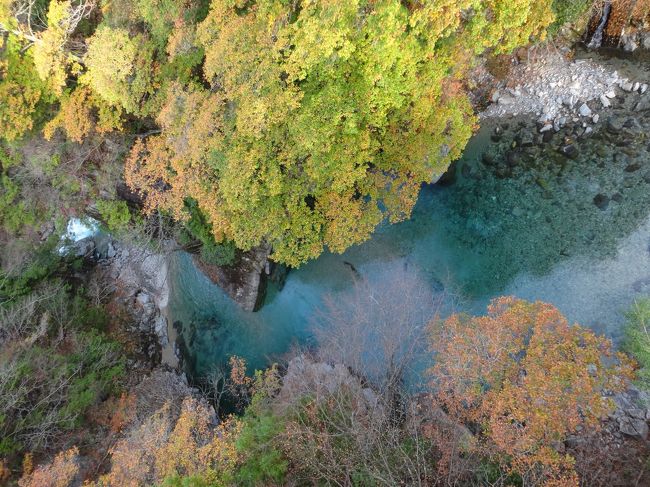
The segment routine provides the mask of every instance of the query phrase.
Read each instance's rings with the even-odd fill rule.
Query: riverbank
[[[176,333],[171,325],[168,315],[168,308],[170,289],[168,276],[170,255],[175,246],[170,242],[165,243],[157,250],[120,241],[105,233],[95,230],[92,234],[73,243],[72,252],[89,262],[89,268],[85,275],[80,276],[96,301],[104,306],[112,314],[113,332],[123,337],[133,357],[131,367],[138,369],[149,369],[161,366],[177,369],[179,365],[179,352],[176,347]]]

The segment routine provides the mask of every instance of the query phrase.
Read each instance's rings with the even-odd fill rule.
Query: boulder
[[[234,264],[226,266],[220,266],[206,263],[195,257],[196,264],[210,279],[214,283],[221,287],[230,297],[246,311],[256,311],[262,306],[265,297],[268,278],[268,274],[272,271],[267,265],[271,249],[270,245],[262,245],[245,252],[238,251]]]
[[[650,109],[650,95],[645,95],[638,101],[634,107],[634,110],[638,112],[641,111],[646,111]]]
[[[561,147],[560,146],[559,152],[566,157],[570,159],[575,159],[579,156],[579,152],[576,146],[572,144],[568,144]]]
[[[626,435],[644,440],[648,439],[649,428],[646,420],[634,417],[627,414],[618,418],[618,427],[621,432]]]
[[[601,193],[599,193],[593,198],[593,202],[599,209],[604,210],[608,207],[610,199],[608,196]]]
[[[641,44],[644,49],[650,49],[650,33],[645,33],[642,35]]]
[[[96,247],[95,241],[93,236],[90,236],[72,243],[69,248],[70,248],[70,254],[76,257],[92,258]]]
[[[622,81],[620,84],[621,89],[627,92],[632,92],[634,86],[632,82],[628,81]]]

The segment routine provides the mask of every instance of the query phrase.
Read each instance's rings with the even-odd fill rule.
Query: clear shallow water
[[[394,310],[396,323],[407,308],[417,322],[425,322],[433,311],[432,301],[443,294],[442,314],[458,309],[481,314],[492,297],[507,294],[552,302],[569,318],[618,340],[621,334],[622,314],[636,295],[650,293],[650,177],[643,179],[650,166],[645,136],[650,123],[641,117],[637,128],[618,135],[604,133],[578,143],[579,158],[571,161],[555,151],[564,134],[557,134],[554,141],[517,152],[516,164],[508,163],[511,140],[521,133],[519,121],[508,121],[505,138],[496,144],[490,140],[493,127],[485,126],[471,142],[456,169],[457,181],[449,186],[424,186],[411,220],[379,229],[371,240],[340,255],[327,254],[291,272],[281,293],[271,288],[264,306],[257,314],[241,311],[222,291],[197,270],[188,254],[178,254],[170,269],[170,317],[183,323],[183,334],[194,371],[201,375],[234,354],[247,358],[251,367],[262,367],[298,344],[311,344],[314,328],[336,310],[352,316],[351,296],[363,291],[366,305],[385,305]],[[593,199],[599,192],[612,198],[605,209],[597,208]],[[629,164],[639,164],[639,169],[628,173]],[[487,164],[484,153],[492,154]]]

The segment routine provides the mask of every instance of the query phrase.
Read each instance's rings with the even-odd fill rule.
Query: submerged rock
[[[579,152],[576,146],[572,144],[568,144],[563,146],[559,149],[559,152],[569,159],[575,159],[579,156]]]
[[[600,193],[594,197],[593,202],[599,209],[603,210],[607,209],[608,205],[609,205],[610,199],[607,195]]]
[[[639,163],[632,163],[625,167],[624,171],[630,173],[635,172],[641,168],[641,164]]]
[[[611,117],[607,119],[607,131],[613,134],[617,134],[620,133],[623,128],[623,123],[619,120],[617,118]]]

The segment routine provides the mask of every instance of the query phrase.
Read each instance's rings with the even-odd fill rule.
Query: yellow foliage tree
[[[182,218],[185,198],[192,197],[211,223],[215,240],[229,239],[244,250],[265,242],[273,245],[273,259],[295,266],[320,254],[326,248],[337,253],[367,238],[384,218],[394,223],[410,216],[422,183],[437,179],[461,153],[476,123],[462,81],[476,54],[490,48],[503,52],[540,35],[553,19],[550,3],[537,0],[384,0],[371,3],[365,0],[299,1],[265,0],[239,2],[214,0],[207,18],[197,27],[196,42],[205,50],[204,79],[212,86],[209,92],[197,87],[169,86],[166,106],[157,118],[163,135],[136,144],[126,169],[129,185],[146,195],[148,209],[164,209]],[[172,38],[187,38],[184,25],[178,22]]]
[[[98,485],[105,487],[135,487],[154,484],[160,484],[167,480],[188,477],[201,480],[205,485],[224,486],[229,484],[238,458],[234,443],[239,430],[239,423],[233,419],[216,424],[216,418],[207,405],[192,398],[187,398],[183,403],[180,414],[174,423],[169,407],[165,407],[133,429],[111,449],[111,467],[109,473],[99,478]]]
[[[89,40],[88,51],[84,60],[88,72],[83,76],[82,81],[87,84],[110,105],[121,107],[129,113],[140,115],[144,115],[144,105],[147,99],[154,91],[153,78],[154,80],[153,48],[143,34],[131,36],[128,30],[123,28],[117,28],[101,25]]]
[[[18,482],[18,487],[67,487],[74,485],[73,481],[78,480],[79,466],[78,458],[79,452],[76,447],[67,451],[57,454],[51,464],[39,466],[34,470],[25,474]]]

